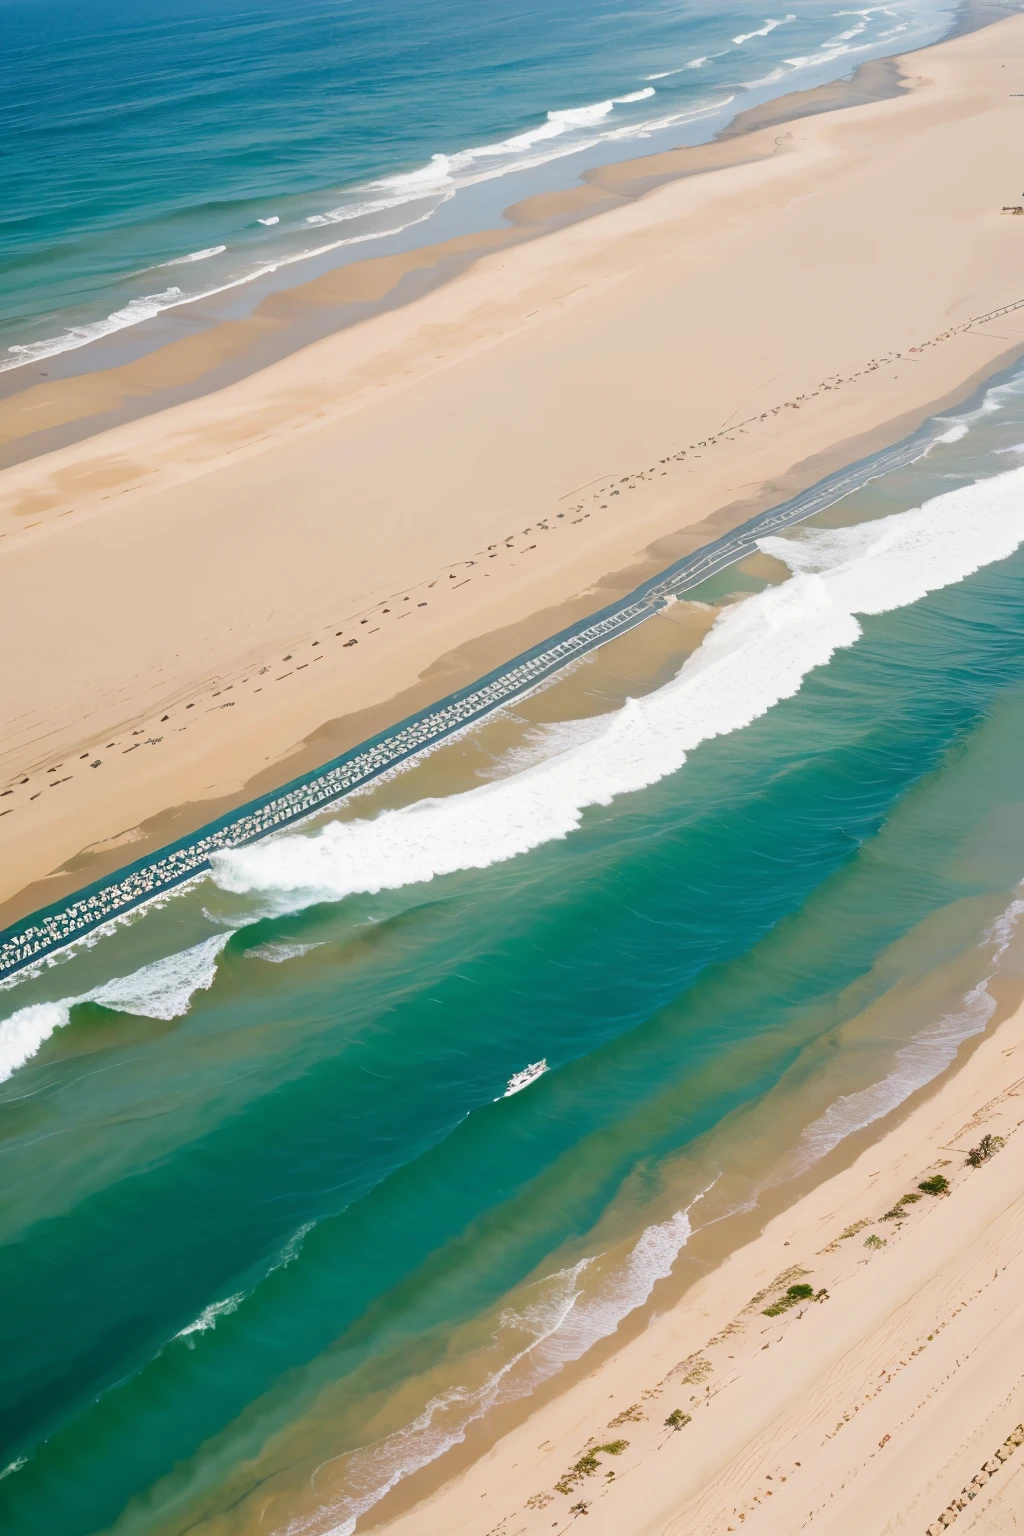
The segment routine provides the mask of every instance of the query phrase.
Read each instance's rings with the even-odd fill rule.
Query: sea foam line
[[[937,1023],[918,1032],[896,1054],[893,1067],[883,1079],[852,1094],[840,1096],[828,1109],[805,1129],[795,1153],[789,1176],[802,1172],[827,1155],[846,1138],[885,1117],[948,1068],[955,1059],[962,1044],[985,1030],[997,1005],[987,988],[1013,937],[1018,920],[1024,912],[1024,900],[1015,899],[985,933],[980,946],[993,946],[992,973],[966,993],[959,1008],[947,1014]]]
[[[456,192],[490,178],[533,169],[550,160],[592,148],[598,143],[648,135],[723,112],[736,99],[731,95],[719,101],[699,103],[667,116],[611,128],[613,109],[647,99],[653,88],[647,87],[583,106],[550,110],[541,124],[511,136],[447,155],[434,155],[426,165],[350,188],[348,195],[356,200],[305,219],[310,226],[324,227],[402,207],[435,193],[441,199],[426,212],[390,226],[269,259],[260,258],[255,264],[206,289],[190,293],[180,291],[137,296],[100,319],[67,325],[61,333],[8,347],[6,356],[0,356],[0,372],[26,366],[82,347],[179,306],[204,301],[293,265],[354,244],[388,238],[427,220]],[[850,52],[877,49],[885,39],[910,28],[906,21],[852,51],[844,40],[861,34],[874,15],[896,15],[895,10],[879,6],[835,14],[859,18],[856,26],[821,44],[819,53],[791,59],[760,80],[745,83],[747,88],[778,84],[796,70],[822,66]],[[734,48],[797,20],[793,14],[766,19],[762,27],[731,40]],[[225,253],[231,248],[219,245],[171,259],[158,265],[184,267]],[[708,56],[701,56],[676,69],[652,73],[644,78],[648,82],[668,78],[733,52],[730,47]],[[269,229],[280,224],[280,215],[258,217],[255,222]]]
[[[677,771],[700,743],[741,729],[799,690],[807,674],[856,642],[862,633],[858,617],[899,609],[1012,553],[1024,539],[1024,469],[1017,469],[947,493],[917,508],[853,527],[805,531],[802,537],[761,537],[756,546],[787,564],[792,578],[727,609],[674,679],[642,700],[629,700],[596,731],[588,720],[577,743],[564,744],[549,757],[517,774],[443,799],[432,798],[364,820],[330,823],[311,835],[283,835],[267,842],[212,853],[214,881],[236,894],[259,892],[280,911],[423,882],[461,870],[485,868],[565,837],[578,828],[585,810],[646,787]]]
[[[788,14],[782,19],[767,19],[760,29],[736,36],[732,40],[734,45],[739,46],[754,38],[764,37],[777,28],[796,21],[796,14]]]
[[[388,1437],[323,1463],[310,1480],[315,1493],[318,1473],[344,1462],[346,1493],[325,1503],[314,1515],[291,1522],[281,1536],[352,1536],[359,1519],[399,1483],[463,1441],[470,1426],[499,1404],[519,1401],[616,1330],[625,1317],[648,1300],[657,1282],[670,1275],[676,1259],[694,1231],[689,1214],[707,1192],[706,1188],[681,1212],[646,1228],[621,1264],[600,1274],[595,1269],[603,1255],[591,1256],[534,1284],[527,1291],[525,1304],[503,1310],[495,1340],[498,1350],[525,1336],[528,1341],[476,1388],[457,1386],[431,1399],[417,1418]]]
[[[189,293],[178,287],[134,298],[101,319],[66,327],[62,333],[9,347],[0,361],[0,373],[83,347],[181,305],[204,301],[294,265],[346,247],[397,235],[431,218],[438,208],[458,191],[487,180],[536,168],[552,159],[586,150],[605,139],[622,136],[599,126],[614,117],[615,109],[653,97],[655,90],[649,84],[633,92],[578,107],[550,110],[541,124],[499,141],[478,145],[450,155],[436,154],[424,165],[408,172],[396,173],[351,189],[352,200],[304,220],[310,227],[328,227],[386,213],[433,198],[432,206],[398,222],[270,259],[260,258],[254,265],[208,287]],[[640,134],[654,128],[695,121],[727,104],[723,102],[711,105],[700,103],[649,125],[630,124],[630,132]],[[229,248],[221,244],[160,263],[160,267],[186,267],[225,253]],[[265,227],[279,223],[279,215],[256,220]]]

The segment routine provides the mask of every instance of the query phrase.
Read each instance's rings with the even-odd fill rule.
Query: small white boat
[[[508,1097],[524,1089],[548,1070],[548,1064],[545,1057],[539,1061],[529,1065],[515,1074],[509,1079],[507,1087],[503,1097]]]

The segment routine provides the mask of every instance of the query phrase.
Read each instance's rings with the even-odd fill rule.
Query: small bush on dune
[[[674,1409],[664,1421],[666,1427],[676,1430],[681,1430],[687,1423],[691,1422],[691,1416],[680,1409]]]
[[[918,1202],[922,1197],[918,1192],[908,1192],[899,1199],[890,1210],[885,1213],[881,1219],[887,1220],[904,1218],[905,1213],[905,1206]]]
[[[989,1133],[982,1137],[978,1146],[969,1150],[966,1159],[966,1165],[978,1168],[1006,1144],[1004,1138]]]
[[[812,1299],[815,1291],[811,1285],[804,1283],[789,1286],[787,1291],[770,1306],[763,1310],[763,1315],[774,1317],[782,1314],[802,1301]]]
[[[949,1193],[949,1181],[944,1175],[935,1175],[930,1178],[919,1183],[918,1188],[928,1194],[937,1196]]]
[[[884,1248],[887,1244],[886,1240],[874,1233],[865,1238],[864,1246],[873,1249],[879,1249]]]
[[[583,1454],[573,1466],[554,1486],[557,1492],[568,1494],[573,1492],[577,1484],[595,1473],[600,1468],[599,1455],[605,1453],[618,1456],[630,1445],[627,1440],[619,1439],[612,1442],[594,1447]]]

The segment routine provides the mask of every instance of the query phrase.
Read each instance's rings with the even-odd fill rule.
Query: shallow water
[[[1019,764],[1024,743],[1024,375],[989,391],[919,463],[875,482],[703,590],[508,713],[308,829],[225,858],[210,879],[0,995],[3,1198],[0,1202],[1,1520],[5,1532],[123,1532],[346,1531],[395,1481],[443,1452],[497,1404],[523,1397],[679,1283],[689,1232],[799,1172],[943,1071],[992,1014],[990,983],[1010,963],[1024,853]],[[549,1070],[508,1097],[513,1076],[543,1059]]]
[[[569,185],[583,166],[708,137],[738,110],[771,96],[838,77],[862,60],[937,40],[954,18],[953,0],[905,0],[853,10],[802,0],[769,15],[740,0],[724,11],[698,0],[623,8],[606,0],[522,0],[513,8],[412,0],[241,4],[236,0],[140,0],[129,11],[110,0],[1,0],[7,70],[0,128],[7,151],[0,169],[0,371],[41,363],[205,297],[200,321],[273,273],[309,276],[320,259],[356,258],[494,224],[503,207],[545,184],[544,167],[564,158]],[[482,194],[495,180],[512,189],[497,200]]]

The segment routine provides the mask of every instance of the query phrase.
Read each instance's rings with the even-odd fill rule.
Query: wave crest
[[[948,493],[916,509],[845,529],[805,530],[799,536],[760,539],[760,549],[786,562],[793,577],[725,611],[675,679],[642,700],[633,700],[586,734],[523,771],[447,798],[426,800],[370,819],[329,823],[313,834],[294,834],[213,855],[213,876],[222,889],[239,894],[261,891],[281,911],[356,894],[399,888],[463,870],[487,867],[567,836],[579,827],[584,811],[650,785],[678,770],[699,743],[741,729],[799,690],[805,677],[862,634],[856,614],[875,615],[905,606],[1013,552],[1024,538],[1024,470],[1018,469]]]
[[[224,933],[205,940],[185,950],[145,966],[123,978],[116,978],[83,994],[63,1000],[30,1005],[19,1010],[0,1024],[0,1082],[5,1081],[35,1054],[56,1029],[67,1026],[74,1006],[91,1001],[116,1011],[167,1021],[187,1013],[194,993],[212,987],[219,956],[232,934]]]

